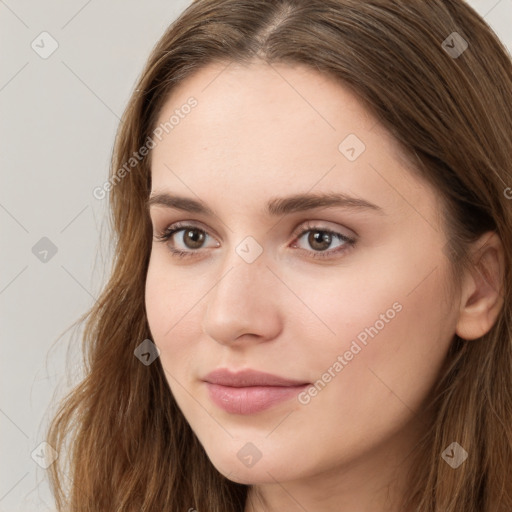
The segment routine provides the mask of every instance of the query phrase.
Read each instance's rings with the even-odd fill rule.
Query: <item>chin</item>
[[[207,452],[210,461],[219,472],[228,479],[234,482],[247,485],[251,485],[273,483],[277,480],[284,481],[296,478],[297,475],[290,474],[290,469],[297,470],[296,466],[292,468],[285,458],[279,457],[279,454],[275,453],[271,456],[262,455],[257,461],[258,456],[251,444],[247,443],[241,449],[238,447],[232,450],[226,449],[216,453]]]

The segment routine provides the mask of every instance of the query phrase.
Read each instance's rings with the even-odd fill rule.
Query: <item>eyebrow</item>
[[[309,193],[302,193],[289,196],[272,198],[267,202],[265,211],[268,216],[277,216],[319,208],[341,207],[342,208],[362,210],[369,210],[383,215],[384,213],[381,207],[365,200],[361,198],[352,197],[342,193],[313,194]],[[152,206],[160,206],[208,216],[216,216],[214,212],[202,201],[190,198],[163,193],[159,193],[152,196],[147,200],[146,205],[148,209]]]

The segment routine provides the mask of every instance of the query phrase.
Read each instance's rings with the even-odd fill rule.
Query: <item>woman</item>
[[[491,512],[512,510],[512,333],[511,329],[512,189],[512,65],[506,50],[482,19],[464,1],[334,0],[199,0],[189,6],[155,46],[121,121],[108,184],[95,194],[110,193],[116,248],[114,271],[98,303],[89,313],[86,333],[87,377],[64,402],[49,431],[48,442],[58,450],[72,440],[67,466],[54,464],[50,469],[59,510],[94,511],[226,511],[303,510]]]

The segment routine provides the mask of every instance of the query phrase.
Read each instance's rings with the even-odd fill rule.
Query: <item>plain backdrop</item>
[[[0,46],[1,50],[0,89],[0,130],[2,185],[0,192],[0,216],[2,235],[0,286],[1,325],[0,450],[0,512],[32,511],[37,512],[55,509],[41,462],[41,447],[49,414],[48,407],[70,384],[67,374],[76,379],[81,375],[80,354],[77,350],[68,353],[68,345],[76,340],[68,328],[92,305],[108,275],[111,251],[106,219],[108,203],[93,196],[92,191],[108,178],[109,161],[119,119],[150,51],[166,28],[191,0],[108,1],[90,0],[54,1],[0,0]],[[474,0],[469,2],[485,19],[512,52],[512,0]]]

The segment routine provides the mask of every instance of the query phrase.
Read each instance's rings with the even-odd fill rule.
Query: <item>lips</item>
[[[309,382],[287,379],[271,374],[250,369],[245,370],[235,373],[231,372],[226,369],[217,369],[208,374],[203,380],[215,384],[233,387],[262,386],[299,386]]]
[[[289,379],[267,373],[249,369],[234,373],[226,369],[217,369],[207,375],[204,379],[211,400],[222,409],[233,414],[251,414],[263,411],[279,403],[292,398],[310,385],[308,382]]]

